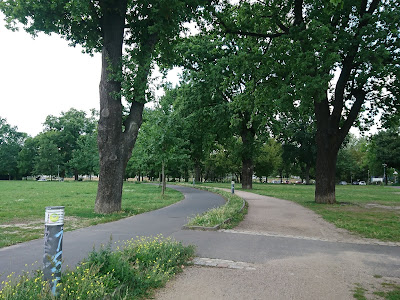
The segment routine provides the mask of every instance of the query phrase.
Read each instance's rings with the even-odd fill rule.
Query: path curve
[[[113,242],[128,240],[137,236],[154,236],[160,234],[166,237],[172,235],[176,232],[180,231],[182,226],[187,223],[188,217],[201,213],[210,209],[224,204],[225,200],[221,196],[205,191],[179,186],[171,185],[170,187],[183,193],[185,197],[184,200],[163,208],[123,219],[117,221],[79,229],[64,234],[63,247],[63,268],[67,265],[74,266],[80,261],[85,258],[94,247],[98,247],[102,244],[107,244],[112,236]],[[43,238],[31,241],[11,246],[0,249],[0,282],[5,280],[6,276],[12,272],[19,274],[23,270],[41,269],[44,249]],[[34,266],[31,265],[36,262]]]
[[[311,210],[291,201],[265,196],[243,191],[235,191],[236,194],[246,200],[249,204],[248,213],[245,218],[234,230],[238,232],[261,234],[269,234],[271,235],[301,238],[309,238],[327,241],[356,243],[385,244],[396,244],[394,243],[383,243],[377,240],[363,238],[344,229],[338,228],[333,224],[326,221],[319,215]]]

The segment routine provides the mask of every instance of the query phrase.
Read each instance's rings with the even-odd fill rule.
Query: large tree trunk
[[[242,188],[245,189],[252,189],[252,185],[253,167],[253,163],[251,159],[246,159],[242,161]]]
[[[161,174],[162,178],[162,196],[164,196],[166,188],[166,184],[165,171],[165,164],[163,159],[162,164],[162,170]]]
[[[200,182],[201,180],[201,167],[200,162],[196,162],[195,165],[195,182]]]
[[[126,156],[121,145],[122,141],[122,107],[120,94],[121,88],[121,82],[113,79],[116,73],[121,72],[121,65],[123,38],[125,23],[126,0],[112,3],[106,1],[101,2],[103,14],[102,19],[103,42],[102,57],[102,69],[100,85],[100,116],[98,128],[98,142],[100,162],[99,181],[97,195],[95,205],[95,212],[100,213],[110,213],[121,210],[121,206],[122,188],[124,176]]]
[[[254,168],[253,164],[254,146],[254,138],[255,134],[253,128],[247,128],[246,118],[243,119],[243,125],[241,133],[242,141],[242,168],[241,181],[243,189],[252,189],[252,180]]]
[[[127,163],[132,153],[142,121],[142,115],[146,96],[147,82],[151,66],[152,56],[158,40],[158,33],[150,34],[143,39],[140,49],[141,53],[137,55],[136,76],[132,85],[135,86],[135,91],[130,100],[131,104],[129,114],[123,123],[122,113],[123,109],[121,101],[121,82],[113,79],[118,78],[122,70],[122,50],[127,0],[118,1],[100,1],[101,9],[103,13],[102,18],[103,47],[102,54],[102,73],[100,85],[100,116],[98,130],[98,140],[100,163],[99,182],[95,208],[96,213],[112,213],[121,209],[122,190],[124,175]]]
[[[317,147],[316,173],[315,201],[317,203],[333,204],[336,202],[335,195],[335,185],[336,163],[338,151],[334,149],[330,150],[325,148],[324,144]]]

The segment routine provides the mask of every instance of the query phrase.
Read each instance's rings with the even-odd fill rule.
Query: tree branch
[[[287,32],[266,33],[253,32],[245,31],[239,29],[235,29],[229,28],[223,20],[217,17],[217,23],[219,23],[224,29],[226,33],[255,37],[260,38],[275,38],[287,34]],[[284,26],[283,23],[282,26]],[[280,27],[279,24],[278,27]]]
[[[299,25],[303,23],[304,22],[302,14],[303,6],[303,0],[295,0],[294,7],[294,14],[295,18],[294,25]]]
[[[366,92],[362,90],[362,87],[356,90],[356,91],[352,93],[356,99],[348,115],[348,116],[340,130],[340,143],[342,143],[347,135],[353,123],[355,122],[363,104],[366,96]]]

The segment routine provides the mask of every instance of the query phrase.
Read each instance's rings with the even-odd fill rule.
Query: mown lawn
[[[65,224],[64,229],[68,231],[75,229],[116,220],[126,217],[164,207],[183,199],[183,194],[168,188],[166,194],[162,200],[158,186],[143,184],[125,183],[123,188],[122,211],[114,214],[104,215],[94,213],[94,205],[97,189],[97,182],[78,182],[68,181],[60,182],[56,181],[50,182],[22,181],[0,181],[0,247],[6,246],[42,237],[44,228],[45,206],[65,206]]]
[[[336,186],[336,198],[338,203],[333,205],[316,204],[314,200],[315,186],[311,185],[277,184],[259,184],[255,183],[251,192],[259,194],[293,201],[314,211],[319,214],[326,220],[334,224],[338,227],[343,228],[367,238],[373,238],[385,241],[400,241],[400,190],[389,186],[355,186],[351,185],[343,186]],[[230,188],[230,183],[224,184],[214,184],[206,183],[207,186]],[[240,189],[241,185],[236,183],[235,188]]]

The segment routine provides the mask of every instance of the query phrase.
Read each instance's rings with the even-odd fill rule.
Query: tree
[[[287,96],[288,89],[292,90],[293,98],[289,101],[295,104],[298,100],[300,106],[313,107],[316,120],[316,141],[317,149],[315,202],[320,203],[335,203],[335,178],[337,154],[351,127],[356,121],[361,111],[372,116],[378,112],[377,108],[382,107],[387,111],[394,112],[398,110],[399,84],[399,34],[400,12],[397,8],[398,1],[361,0],[355,1],[342,1],[340,5],[326,1],[311,1],[297,0],[291,2],[273,1],[265,2],[240,2],[234,6],[235,14],[217,15],[219,24],[228,32],[243,36],[259,37],[260,44],[273,44],[274,48],[269,53],[276,65],[274,76],[269,77],[271,82],[282,81],[281,88],[276,90],[278,98],[280,94]],[[338,74],[337,82],[333,82],[334,73]],[[232,7],[228,5],[226,11],[233,11]]]
[[[180,122],[181,129],[178,133],[181,138],[187,141],[187,152],[190,157],[191,163],[194,169],[193,170],[195,181],[200,182],[204,173],[204,164],[210,152],[217,148],[216,143],[217,139],[221,141],[230,133],[229,124],[229,116],[226,112],[227,106],[220,93],[216,92],[215,88],[215,84],[219,84],[210,76],[203,81],[198,79],[197,74],[193,76],[188,75],[178,88],[170,91],[170,95],[174,98],[173,104],[174,112],[174,119],[183,121]]]
[[[23,24],[26,31],[34,35],[40,32],[50,33],[55,32],[70,41],[72,45],[81,44],[86,52],[92,53],[97,51],[102,53],[102,66],[100,86],[100,117],[98,129],[98,141],[100,165],[98,190],[94,210],[98,213],[109,213],[121,210],[122,185],[126,166],[134,147],[142,120],[142,113],[147,94],[148,80],[154,58],[161,52],[168,54],[172,42],[178,38],[183,23],[192,17],[201,1],[185,1],[181,0],[159,1],[100,0],[84,1],[54,1],[50,4],[46,2],[27,3],[22,1],[10,0],[0,2],[0,9],[5,15],[9,27],[15,27],[17,21]],[[122,94],[130,105],[125,109],[128,113],[125,117],[123,113]],[[123,59],[123,45],[125,55]]]
[[[394,168],[400,171],[400,160],[399,156],[400,146],[400,135],[398,130],[390,129],[392,130],[381,131],[377,134],[371,137],[371,141],[369,151],[370,163],[371,170],[376,174],[383,174],[383,164],[386,164],[387,171],[390,168]]]
[[[369,162],[367,157],[368,153],[369,144],[366,138],[357,138],[350,134],[339,151],[338,155],[337,164],[337,168],[336,177],[337,181],[343,180],[347,180],[350,182],[354,181],[361,180],[367,181],[368,177],[368,172],[369,168],[368,164]]]
[[[88,118],[85,111],[79,111],[73,108],[72,107],[69,111],[61,113],[59,117],[51,115],[47,116],[44,125],[45,127],[44,132],[54,132],[53,138],[55,143],[59,149],[60,154],[62,158],[61,167],[61,173],[63,178],[68,170],[72,173],[77,181],[78,179],[78,175],[80,171],[84,170],[89,162],[94,168],[95,163],[89,153],[86,154],[86,157],[90,162],[81,161],[82,165],[78,165],[79,156],[85,155],[83,147],[95,154],[99,154],[96,149],[89,150],[90,144],[93,140],[93,137],[90,141],[89,135],[95,137],[96,131],[96,126],[98,113],[94,110],[92,110],[91,114]]]
[[[38,138],[36,138],[28,137],[25,141],[22,148],[18,154],[18,158],[17,160],[19,173],[23,176],[30,176],[34,175],[34,173],[35,159],[38,154]]]
[[[93,174],[98,174],[99,166],[99,158],[96,140],[96,133],[86,134],[79,137],[77,141],[77,146],[72,152],[72,158],[68,161],[68,165],[70,166],[80,174],[86,174],[91,176]]]
[[[55,141],[56,137],[56,132],[51,131],[43,133],[38,136],[38,140],[39,142],[37,155],[34,161],[34,173],[37,174],[50,175],[50,179],[51,178],[58,173],[58,167],[62,162],[62,158],[58,147]]]
[[[0,176],[9,179],[18,177],[18,169],[17,160],[18,154],[22,147],[27,135],[23,133],[17,131],[17,127],[13,127],[7,123],[6,119],[0,118]]]
[[[161,100],[159,104],[153,112],[152,116],[151,125],[152,139],[151,148],[153,151],[153,160],[158,161],[158,164],[161,165],[162,185],[162,194],[164,194],[166,186],[166,168],[168,173],[173,173],[173,168],[175,165],[175,172],[177,166],[184,165],[184,162],[188,159],[186,149],[186,143],[179,133],[182,129],[182,123],[180,119],[176,118],[172,104],[174,100],[174,93],[169,91],[166,94]]]
[[[214,108],[217,112],[222,108],[222,113],[218,114],[219,118],[215,118],[214,125],[218,133],[224,132],[226,136],[219,138],[228,140],[232,135],[240,138],[240,155],[242,163],[241,181],[243,189],[252,189],[252,182],[255,152],[261,144],[258,138],[265,133],[260,134],[265,128],[271,117],[269,105],[263,105],[263,112],[258,108],[257,103],[268,100],[259,88],[264,75],[260,70],[260,62],[265,50],[257,45],[256,41],[251,38],[246,39],[221,36],[217,31],[192,37],[180,45],[182,52],[181,63],[189,74],[187,78],[190,82],[191,95],[206,94],[204,98],[198,97],[201,102],[196,107],[203,105],[202,109]],[[187,96],[184,101],[192,102],[196,96]],[[221,120],[225,122],[220,128]],[[197,92],[200,86],[201,92]],[[263,70],[268,68],[264,65]]]
[[[273,174],[273,173],[278,171],[281,167],[283,163],[282,160],[282,146],[273,139],[271,137],[262,147],[259,151],[255,159],[255,168],[254,166],[255,175],[261,179],[264,175],[266,178],[267,181],[269,176]]]
[[[301,112],[298,108],[294,107],[292,109],[280,115],[279,121],[275,122],[275,130],[277,138],[282,144],[284,160],[285,162],[282,167],[289,164],[296,167],[300,170],[301,178],[305,180],[306,184],[310,184],[310,171],[315,168],[316,153],[315,134],[316,134],[315,125],[312,118],[307,113]]]

